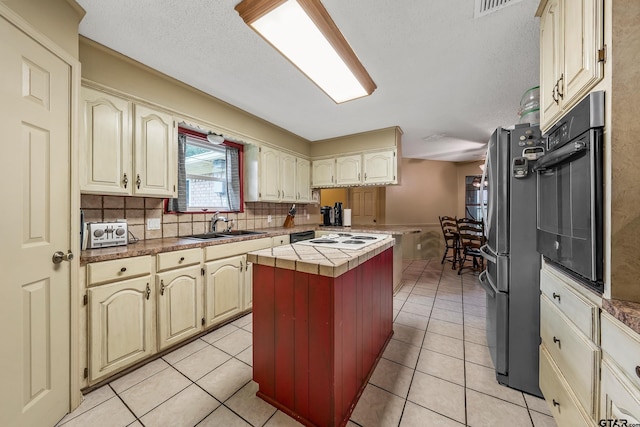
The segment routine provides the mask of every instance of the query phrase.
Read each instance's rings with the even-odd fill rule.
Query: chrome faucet
[[[218,211],[214,213],[214,214],[211,221],[211,232],[216,232],[216,226],[217,222],[221,221],[228,222],[228,219],[227,221],[226,217],[219,216],[220,212]]]

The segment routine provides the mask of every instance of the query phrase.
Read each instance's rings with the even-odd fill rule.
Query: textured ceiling
[[[234,8],[239,0],[76,0],[87,12],[80,26],[80,34],[281,127],[310,141],[314,141],[393,126],[400,126],[403,131],[403,157],[456,161],[481,159],[493,128],[517,124],[521,95],[539,82],[538,20],[534,16],[538,0],[524,0],[475,20],[473,11],[475,0],[321,0],[379,88],[371,96],[337,105],[278,53],[243,23]]]

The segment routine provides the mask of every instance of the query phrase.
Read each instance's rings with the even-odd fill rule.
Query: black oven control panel
[[[559,148],[570,140],[569,124],[563,123],[554,131],[548,136],[547,145],[547,151],[552,151],[555,149]]]

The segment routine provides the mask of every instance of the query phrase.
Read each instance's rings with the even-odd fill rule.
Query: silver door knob
[[[69,250],[66,254],[61,251],[58,251],[53,254],[52,260],[54,264],[59,264],[63,261],[69,261],[73,260],[74,257],[73,253]]]

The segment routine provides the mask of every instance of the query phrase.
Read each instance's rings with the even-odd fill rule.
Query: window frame
[[[219,145],[233,147],[238,149],[238,163],[240,187],[240,208],[238,211],[220,210],[219,213],[243,213],[245,208],[244,201],[244,145],[230,141],[225,138],[225,141]],[[181,212],[168,210],[169,199],[164,199],[164,212],[170,214],[204,214],[218,212],[210,208],[194,209],[190,207],[187,211]],[[200,141],[208,143],[207,134],[183,127],[179,126],[178,129],[178,133],[182,133]]]

